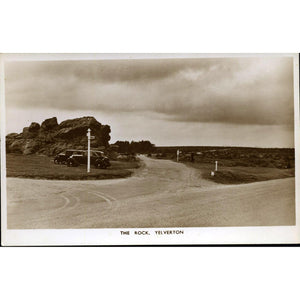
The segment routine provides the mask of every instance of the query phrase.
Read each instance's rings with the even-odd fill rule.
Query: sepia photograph
[[[1,4],[0,35],[0,166],[1,173],[0,236],[1,295],[3,299],[112,299],[212,299],[249,300],[256,299],[293,300],[299,298],[300,238],[300,165],[299,130],[300,126],[299,75],[300,46],[299,31],[299,1],[293,0],[271,2],[267,1],[137,1],[105,0],[71,1],[3,0]]]
[[[299,215],[299,202],[296,196],[297,150],[299,118],[299,63],[297,54],[233,54],[229,55],[189,54],[119,54],[96,55],[90,54],[7,54],[2,56],[1,123],[2,178],[1,182],[2,234],[8,245],[52,244],[145,244],[266,243],[275,242],[292,243],[299,242],[299,225],[296,220]]]

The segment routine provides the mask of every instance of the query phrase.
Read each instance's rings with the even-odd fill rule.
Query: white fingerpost
[[[215,173],[217,171],[218,167],[218,161],[215,161]]]
[[[91,130],[92,129],[88,128],[87,133],[88,142],[88,146],[87,161],[87,171],[89,174],[90,170],[90,144],[91,134]]]

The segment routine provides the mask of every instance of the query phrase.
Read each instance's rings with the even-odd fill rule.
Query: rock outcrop
[[[101,124],[93,117],[85,117],[64,121],[58,124],[56,117],[44,120],[41,125],[35,122],[31,123],[30,127],[25,127],[22,133],[19,134],[15,133],[8,134],[6,137],[6,149],[8,153],[13,152],[13,153],[32,154],[37,153],[52,156],[66,149],[87,149],[87,136],[86,138],[87,129],[90,128],[91,132],[95,139],[91,140],[91,145],[93,148],[108,147],[110,138],[110,126]]]

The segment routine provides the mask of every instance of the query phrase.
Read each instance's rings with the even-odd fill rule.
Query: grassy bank
[[[269,180],[293,177],[295,176],[295,168],[283,169],[264,167],[252,167],[234,166],[236,167],[228,166],[220,166],[218,171],[215,172],[215,176],[211,176],[211,171],[214,171],[215,167],[213,163],[197,163],[185,162],[185,164],[191,167],[198,169],[201,174],[203,178],[219,183],[224,184],[241,184]]]
[[[122,178],[130,176],[133,172],[133,169],[140,167],[139,162],[111,161],[111,166],[107,169],[97,169],[91,166],[91,173],[86,173],[86,166],[82,165],[78,167],[68,167],[65,165],[57,165],[53,163],[53,158],[45,156],[34,155],[8,154],[6,156],[7,177],[16,177],[42,179],[75,180],[87,180],[107,179]]]

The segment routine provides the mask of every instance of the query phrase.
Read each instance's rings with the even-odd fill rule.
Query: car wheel
[[[59,163],[57,159],[54,159],[54,163],[57,164]]]

